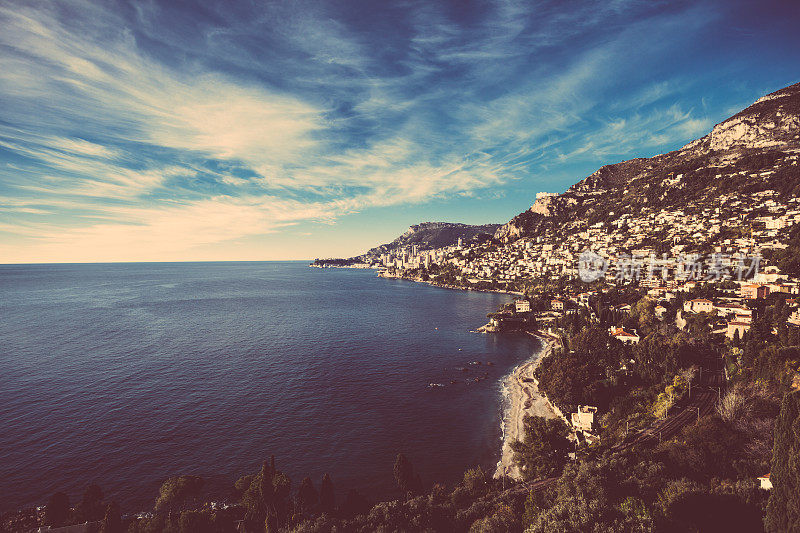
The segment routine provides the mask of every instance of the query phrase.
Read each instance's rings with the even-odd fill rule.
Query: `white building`
[[[558,193],[538,192],[535,197],[536,201],[544,198],[558,196]]]
[[[524,299],[515,300],[515,308],[517,313],[528,312],[531,310],[529,301]]]
[[[640,340],[638,334],[634,329],[631,333],[627,331],[622,328],[617,328],[613,327],[609,329],[610,335],[617,339],[625,344],[638,344]]]
[[[701,298],[688,301],[684,303],[684,311],[697,313],[704,312],[712,312],[714,308],[713,302],[710,300]]]
[[[589,406],[580,406],[579,404],[577,413],[571,413],[571,422],[575,430],[580,431],[591,431],[593,426],[594,416],[597,411],[597,407]]]

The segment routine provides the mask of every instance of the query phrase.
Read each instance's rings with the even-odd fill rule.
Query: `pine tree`
[[[46,524],[55,527],[66,525],[67,520],[69,516],[70,510],[69,498],[64,492],[57,492],[52,495],[47,504],[45,512],[45,518]]]
[[[333,512],[335,505],[335,497],[334,486],[330,477],[326,472],[323,477],[320,492],[320,504],[323,512]]]
[[[766,531],[772,533],[783,532],[800,532],[800,390],[785,395],[779,415],[775,425],[775,431],[772,466],[770,477],[773,487],[767,507],[765,522]]]
[[[93,483],[88,486],[83,495],[80,505],[80,519],[84,521],[94,521],[101,520],[104,514],[103,497],[102,489],[96,484]]]
[[[304,511],[316,505],[319,501],[319,497],[311,479],[307,477],[302,480],[302,481],[298,490],[298,501],[301,511]]]
[[[402,454],[398,454],[394,466],[394,477],[400,490],[404,495],[412,491],[412,487],[414,482],[414,476],[413,467],[405,455],[401,453]]]
[[[123,529],[119,505],[115,502],[113,502],[106,507],[105,513],[100,530],[101,533],[121,533]]]
[[[562,469],[567,460],[567,455],[572,446],[567,437],[569,430],[561,419],[546,419],[542,417],[526,415],[524,419],[524,428],[525,432],[523,441],[514,441],[511,446],[514,453],[515,462],[520,466],[526,479],[534,479],[551,476],[560,475]]]

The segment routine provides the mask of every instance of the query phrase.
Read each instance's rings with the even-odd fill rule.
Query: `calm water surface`
[[[392,469],[395,454],[405,452],[426,481],[455,482],[468,466],[496,464],[500,446],[501,378],[538,346],[535,340],[524,336],[497,336],[472,333],[509,296],[446,290],[409,282],[378,279],[373,271],[308,268],[305,263],[254,263],[99,264],[95,265],[0,265],[0,511],[44,502],[51,493],[63,489],[75,502],[88,483],[95,482],[129,511],[151,507],[162,480],[174,474],[198,474],[221,486],[258,469],[261,461],[272,453],[295,485],[307,474],[318,482],[324,472],[331,473],[340,498],[349,487],[374,497],[394,496]],[[485,372],[489,378],[478,383],[450,385]],[[447,383],[444,388],[428,389],[429,382]]]

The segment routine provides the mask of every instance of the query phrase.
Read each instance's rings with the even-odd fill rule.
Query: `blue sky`
[[[764,94],[800,81],[800,1],[659,2],[654,0],[446,2],[336,2],[30,1],[0,1],[0,262],[53,262],[293,259],[353,255],[394,237],[411,224],[430,220],[475,223],[504,222],[530,206],[537,191],[561,192],[602,165],[676,149]]]

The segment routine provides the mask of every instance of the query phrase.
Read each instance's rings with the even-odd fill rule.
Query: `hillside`
[[[459,223],[437,222],[424,222],[409,227],[407,231],[392,241],[375,247],[361,255],[344,259],[316,259],[311,265],[318,266],[344,266],[365,264],[374,264],[379,261],[382,255],[396,255],[411,251],[416,246],[418,252],[428,250],[441,249],[457,245],[460,238],[464,244],[472,244],[492,239],[493,234],[500,228],[500,224],[472,225]]]
[[[700,213],[708,209],[740,208],[736,202],[741,195],[765,195],[784,202],[800,194],[800,169],[797,162],[800,151],[800,82],[765,96],[747,108],[715,126],[709,134],[686,145],[679,150],[649,158],[639,158],[604,166],[560,195],[538,199],[530,209],[518,215],[497,230],[495,238],[506,243],[528,236],[559,236],[599,223],[608,223],[626,217],[679,209],[686,213]]]
[[[424,222],[417,225],[413,225],[403,234],[389,243],[383,244],[369,250],[365,255],[374,256],[386,253],[392,253],[407,247],[416,245],[422,250],[447,247],[456,245],[459,239],[468,242],[483,235],[490,236],[499,228],[501,224],[470,225],[457,223],[435,222]]]

